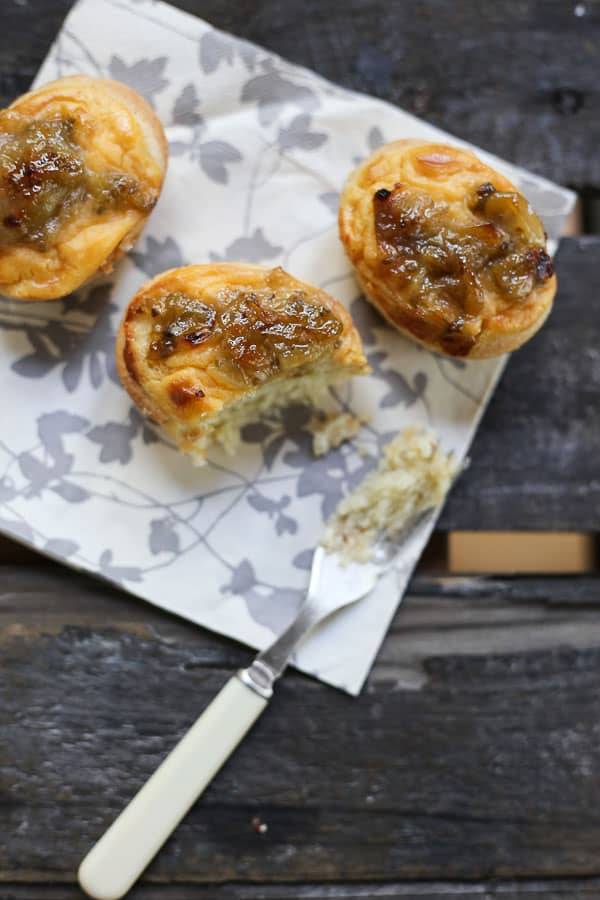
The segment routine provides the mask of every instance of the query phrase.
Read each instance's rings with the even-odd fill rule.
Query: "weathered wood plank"
[[[539,601],[552,606],[566,606],[575,604],[580,607],[595,607],[600,604],[600,595],[598,591],[598,576],[593,575],[543,576],[490,577],[484,576],[450,576],[442,574],[430,575],[425,572],[414,576],[409,585],[409,595],[414,596],[446,596],[452,598],[470,597],[477,598],[501,598],[505,602]]]
[[[411,582],[407,597],[392,623],[370,680],[400,679],[404,686],[420,686],[425,662],[429,657],[447,654],[478,654],[551,649],[569,645],[577,649],[600,646],[600,576],[586,576],[563,578],[516,577],[512,578],[459,578],[418,575]],[[98,580],[50,564],[33,567],[5,566],[0,569],[0,629],[5,638],[39,639],[45,635],[60,635],[66,627],[75,637],[81,627],[96,633],[106,627],[125,631],[145,639],[157,639],[170,643],[184,643],[195,651],[186,667],[236,668],[251,656],[250,650],[165,613]]]
[[[559,290],[553,314],[539,334],[513,355],[480,426],[470,454],[473,463],[454,488],[439,523],[441,528],[475,530],[518,529],[600,531],[600,480],[596,463],[600,441],[600,307],[597,290],[597,274],[600,268],[600,237],[567,238],[561,245],[557,259]]]
[[[561,589],[548,587],[553,603],[529,599],[428,594],[407,600],[395,621],[364,695],[356,701],[294,673],[285,679],[271,708],[150,868],[147,881],[180,880],[184,883],[359,881],[583,876],[596,874],[600,820],[600,608],[555,605]],[[8,569],[2,583],[0,626],[0,793],[4,838],[0,847],[0,872],[6,882],[32,871],[38,879],[69,880],[81,856],[234,669],[250,657],[249,651],[157,612],[88,579],[42,568],[22,573]],[[269,825],[266,835],[255,834],[251,820],[258,814]],[[422,673],[419,691],[402,688],[416,674]]]
[[[376,0],[347,0],[343,5],[333,0],[308,0],[302,3],[281,3],[277,0],[263,0],[259,6],[252,0],[177,0],[174,4],[206,18],[217,26],[264,45],[294,61],[310,67],[338,83],[385,98],[457,134],[558,181],[581,187],[600,184],[600,157],[596,151],[600,138],[600,95],[596,75],[600,44],[600,5],[594,0],[579,4],[550,0],[506,0],[501,4],[455,4],[439,0],[425,0],[417,5]],[[69,0],[29,0],[5,5],[0,43],[0,95],[4,102],[26,89],[70,4]]]
[[[128,896],[129,900],[450,900],[457,897],[466,900],[555,900],[596,900],[600,894],[600,880],[594,878],[584,879],[569,879],[469,882],[397,882],[345,884],[259,885],[232,883],[222,885],[182,884],[140,884]],[[38,884],[29,882],[0,885],[0,900],[82,900],[83,895],[74,884]]]

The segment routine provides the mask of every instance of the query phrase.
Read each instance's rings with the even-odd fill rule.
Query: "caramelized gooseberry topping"
[[[156,202],[156,194],[142,190],[135,179],[121,172],[94,172],[87,167],[83,150],[78,139],[79,123],[73,118],[54,117],[43,120],[30,120],[11,110],[0,113],[0,247],[18,244],[32,245],[42,249],[51,244],[61,226],[79,212],[84,203],[92,213],[100,214],[111,208],[149,210]]]
[[[425,191],[397,183],[390,192],[383,188],[374,194],[375,233],[381,255],[380,262],[397,280],[413,311],[409,328],[418,336],[426,337],[432,326],[446,352],[465,356],[476,339],[478,318],[483,314],[485,293],[491,291],[506,303],[521,302],[528,298],[535,286],[552,277],[552,263],[545,249],[546,237],[542,224],[521,194],[497,190],[487,181],[475,190],[466,203],[470,216],[456,218],[446,202],[436,201]]]
[[[231,376],[240,378],[245,384],[257,384],[278,372],[311,362],[338,347],[343,327],[338,318],[316,298],[301,290],[266,289],[222,291],[216,301],[209,303],[176,290],[153,300],[149,307],[152,325],[152,339],[148,352],[149,360],[155,363],[167,360],[173,356],[201,348],[213,354],[215,366],[226,369]]]
[[[153,302],[150,311],[155,322],[152,329],[153,339],[149,352],[152,359],[164,359],[178,350],[192,346],[197,346],[210,338],[213,333],[217,314],[215,308],[195,299],[191,298],[180,292],[172,292]]]

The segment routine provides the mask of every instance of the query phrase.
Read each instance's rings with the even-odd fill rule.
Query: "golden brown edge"
[[[102,82],[105,88],[117,96],[137,119],[142,127],[148,148],[153,158],[161,170],[161,183],[159,189],[159,198],[163,187],[168,161],[168,143],[164,129],[156,114],[146,99],[126,84],[110,79],[97,79]],[[153,210],[149,211],[141,216],[140,221],[125,235],[117,246],[98,269],[102,272],[110,272],[117,261],[134,246]],[[76,78],[83,76],[72,76]]]
[[[501,356],[518,349],[537,333],[545,322],[551,312],[556,291],[556,276],[554,275],[546,285],[539,289],[539,295],[536,299],[536,305],[539,311],[538,315],[528,328],[512,332],[503,332],[497,329],[494,333],[484,332],[478,336],[476,343],[467,354],[459,356],[445,352],[436,342],[421,339],[408,329],[404,328],[392,319],[387,313],[384,305],[374,298],[368,286],[360,273],[356,271],[355,275],[362,289],[367,300],[393,328],[410,340],[435,352],[453,359],[462,359],[483,360]]]

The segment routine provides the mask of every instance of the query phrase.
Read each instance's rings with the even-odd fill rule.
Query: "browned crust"
[[[152,402],[151,398],[142,387],[136,365],[133,338],[130,327],[124,320],[117,334],[115,349],[116,368],[122,383],[133,401],[143,414],[159,424],[163,423],[167,418],[158,406]]]
[[[140,379],[135,362],[135,357],[132,348],[128,333],[129,329],[125,325],[125,334],[128,336],[123,351],[123,360],[128,373],[135,382],[139,383]]]
[[[235,401],[248,391],[231,387],[209,389],[204,382],[201,357],[192,371],[188,368],[181,372],[175,372],[169,381],[155,379],[146,360],[146,347],[136,337],[136,324],[141,301],[169,290],[183,290],[187,284],[190,290],[199,290],[204,282],[215,285],[215,278],[220,286],[263,286],[271,268],[247,264],[218,263],[209,265],[188,266],[164,272],[144,284],[128,305],[121,322],[116,340],[116,365],[122,383],[136,405],[148,416],[160,423],[190,423],[190,417],[209,416],[227,403]],[[347,367],[359,373],[368,371],[359,336],[348,310],[331,296],[284,273],[290,284],[318,294],[319,300],[329,307],[344,324],[343,347],[336,353],[337,365],[341,368]]]
[[[378,290],[365,280],[359,272],[355,273],[366,297],[393,327],[408,338],[434,351],[445,355],[470,359],[489,359],[516,350],[537,333],[545,322],[551,312],[556,290],[556,275],[552,277],[542,288],[537,290],[535,300],[536,316],[528,327],[521,324],[517,330],[510,331],[510,322],[503,326],[499,323],[492,326],[488,325],[487,330],[480,334],[475,342],[465,354],[450,354],[436,341],[428,339],[425,335],[419,336],[415,329],[404,326],[399,318],[395,309],[381,302],[381,296]]]
[[[189,381],[182,381],[170,385],[169,390],[169,397],[174,406],[183,408],[189,406],[199,399],[203,399],[206,395],[204,391]]]
[[[391,161],[406,150],[418,146],[445,146],[415,139],[403,139],[380,147],[351,173],[342,192],[338,217],[340,237],[366,297],[396,329],[409,338],[439,353],[474,359],[483,359],[499,356],[517,349],[537,332],[550,313],[557,286],[556,276],[536,287],[524,303],[512,306],[503,313],[485,319],[481,330],[473,344],[462,351],[459,344],[456,352],[451,353],[441,343],[438,336],[418,314],[404,301],[393,282],[386,280],[367,258],[364,241],[374,240],[374,228],[370,222],[357,221],[356,208],[356,196],[361,180],[368,182],[369,197],[384,184],[378,183],[378,169],[388,156]],[[480,178],[492,181],[498,189],[516,191],[514,185],[503,176],[484,164],[472,152],[457,148],[445,147],[469,158],[466,162],[479,172]]]
[[[111,95],[118,104],[125,106],[134,117],[142,130],[147,151],[160,170],[162,176],[159,192],[162,188],[168,160],[168,145],[164,130],[154,111],[145,99],[130,87],[117,81],[80,75],[72,75],[47,83],[18,98],[13,105],[17,104],[37,94],[48,93],[49,86],[58,93],[62,90],[80,86]],[[2,284],[3,293],[21,300],[43,301],[56,299],[85,284],[99,272],[106,273],[111,271],[117,260],[130,250],[141,233],[152,210],[144,214],[138,213],[135,222],[99,266],[95,273],[74,286],[70,285],[65,289],[48,286],[46,290],[37,287],[33,296],[25,291],[21,281],[16,281],[12,284]]]
[[[167,167],[168,159],[168,143],[164,129],[154,110],[145,98],[129,86],[113,79],[97,79],[109,90],[122,100],[137,117],[145,132],[151,154],[164,173]],[[70,76],[76,78],[82,76]]]
[[[164,182],[168,161],[168,142],[162,125],[149,103],[137,92],[123,83],[110,79],[97,79],[103,86],[128,107],[141,125],[145,136],[147,145],[154,160],[159,165],[162,172]],[[105,261],[100,268],[103,273],[111,272],[115,263],[134,246],[143,229],[152,210],[150,210],[128,233]],[[83,76],[70,76],[75,79]]]

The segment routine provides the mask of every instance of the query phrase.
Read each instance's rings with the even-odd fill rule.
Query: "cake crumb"
[[[265,834],[268,830],[268,825],[258,816],[254,816],[251,821],[251,826],[254,831],[259,834]]]
[[[322,544],[328,552],[337,552],[343,562],[367,562],[371,557],[373,546],[381,536],[393,539],[418,514],[442,503],[456,472],[456,464],[453,456],[442,451],[433,432],[424,428],[409,427],[383,448],[382,458],[376,470],[368,474],[354,490],[340,502],[325,528]]]
[[[351,413],[333,413],[328,415],[324,419],[311,423],[311,429],[313,436],[313,454],[318,457],[324,455],[344,442],[355,437],[364,423],[363,419]]]

